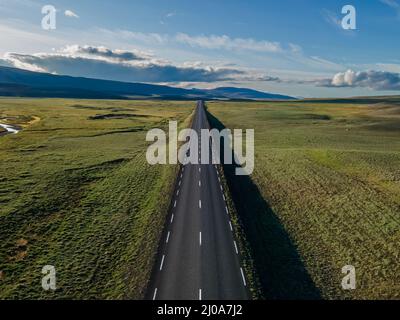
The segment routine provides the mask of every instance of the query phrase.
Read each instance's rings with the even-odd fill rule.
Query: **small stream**
[[[7,130],[7,133],[16,134],[20,131],[20,129],[14,126],[0,123],[0,127],[2,127]]]

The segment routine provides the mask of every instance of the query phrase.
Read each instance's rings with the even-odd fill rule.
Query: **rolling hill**
[[[292,97],[275,94],[266,93],[250,89],[240,88],[230,88],[228,87],[205,90],[197,89],[186,89],[167,86],[141,83],[131,83],[115,81],[56,75],[45,73],[34,72],[20,69],[7,67],[0,67],[0,96],[27,97],[47,97],[70,98],[123,99],[153,98],[166,99],[219,99],[250,100],[254,99],[263,100],[292,100]]]

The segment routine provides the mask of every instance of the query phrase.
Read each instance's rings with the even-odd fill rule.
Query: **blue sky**
[[[0,0],[0,64],[14,66],[32,70],[126,81],[153,82],[185,87],[243,86],[261,90],[307,97],[321,97],[396,94],[400,92],[400,0],[352,0],[348,1],[290,0],[271,1],[211,0],[198,1],[188,0],[144,0],[124,1],[84,0],[78,1]],[[46,4],[52,4],[57,10],[57,30],[41,30],[41,7]],[[357,30],[345,30],[340,26],[342,6],[352,4],[357,9]],[[75,13],[66,16],[66,10]]]

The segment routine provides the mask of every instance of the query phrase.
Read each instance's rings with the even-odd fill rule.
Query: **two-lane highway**
[[[241,264],[240,254],[235,238],[229,212],[224,197],[222,184],[216,166],[210,162],[206,164],[188,164],[181,167],[163,239],[159,249],[159,254],[148,291],[148,299],[169,300],[241,300],[250,298],[245,276]],[[201,158],[201,129],[209,129],[209,126],[203,102],[198,101],[192,128],[197,132],[199,139],[199,146],[198,157]]]

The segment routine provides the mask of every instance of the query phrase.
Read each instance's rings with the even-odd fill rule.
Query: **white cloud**
[[[135,40],[143,43],[148,44],[164,45],[170,42],[170,36],[156,33],[146,33],[123,30],[118,29],[116,30],[110,30],[102,28],[98,28],[98,32],[100,32],[105,36],[112,38],[119,38],[125,40]]]
[[[328,87],[363,87],[376,90],[396,91],[400,90],[400,74],[391,72],[370,70],[366,71],[359,71],[347,70],[346,72],[336,73],[330,81],[325,80],[322,85]]]
[[[64,15],[67,17],[75,18],[79,18],[79,16],[77,14],[70,10],[65,10]]]
[[[193,47],[197,47],[209,49],[241,50],[263,52],[278,52],[282,51],[281,45],[277,42],[263,41],[258,41],[251,38],[232,38],[226,35],[219,36],[217,35],[213,35],[207,36],[203,35],[199,36],[191,36],[184,33],[180,33],[175,36],[175,41],[189,45]]]
[[[347,71],[343,73],[339,73],[335,74],[331,82],[332,86],[353,86],[356,79],[356,72],[352,70],[347,70]]]
[[[84,56],[112,61],[126,61],[124,62],[133,61],[139,61],[149,59],[152,57],[148,54],[137,50],[123,50],[117,49],[113,50],[103,46],[90,46],[86,45],[82,46],[78,45],[70,45],[61,49],[60,52],[74,56]]]
[[[107,35],[111,36],[112,35],[127,39],[133,39],[144,43],[160,45],[173,44],[183,44],[195,47],[206,49],[236,50],[239,51],[251,51],[263,53],[278,53],[283,51],[280,42],[275,42],[263,40],[257,40],[250,38],[232,38],[226,35],[208,35],[192,36],[185,33],[178,33],[174,35],[161,34],[157,33],[146,33],[123,30],[117,30],[113,31],[104,29],[100,29],[100,31]],[[291,43],[290,48],[292,50],[296,47],[296,49],[300,49],[300,47]]]

